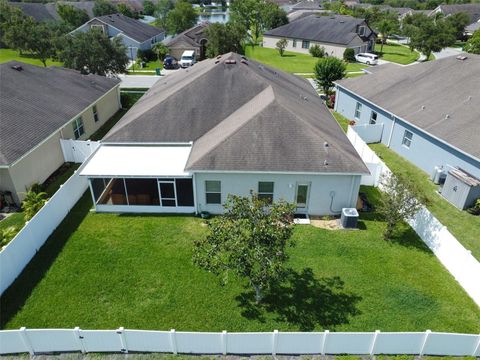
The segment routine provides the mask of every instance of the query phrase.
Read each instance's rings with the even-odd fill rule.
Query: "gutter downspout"
[[[393,135],[394,128],[396,124],[396,120],[395,116],[392,116],[393,120],[392,126],[389,137],[387,145],[388,148],[390,148],[390,146]]]

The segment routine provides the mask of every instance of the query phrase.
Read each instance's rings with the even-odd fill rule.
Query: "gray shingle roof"
[[[326,43],[330,43],[344,45],[348,45],[359,38],[356,32],[358,26],[364,24],[366,20],[340,15],[312,15],[302,17],[290,23],[271,30],[266,32],[265,35],[269,36],[291,38],[301,39]],[[365,37],[371,36],[371,32],[368,27]]]
[[[326,0],[304,0],[299,2],[292,6],[292,11],[301,10],[318,10],[323,9],[323,4]]]
[[[169,40],[165,41],[165,45],[169,47],[173,46],[180,41],[184,41],[193,46],[200,46],[200,40],[206,37],[205,31],[211,23],[208,22],[202,22],[189,29],[188,29]]]
[[[473,3],[469,4],[459,4],[445,5],[441,5],[431,13],[432,17],[434,15],[437,9],[440,9],[443,14],[447,16],[461,12],[467,13],[470,17],[472,23],[478,21],[480,18],[480,3]]]
[[[480,125],[480,85],[479,81],[480,67],[480,55],[464,54],[468,57],[464,61],[451,57],[405,67],[397,66],[380,66],[373,74],[358,78],[345,79],[338,82],[338,85],[365,98],[373,103],[433,135],[480,159],[480,134],[478,130]]]
[[[20,8],[25,15],[28,16],[33,17],[35,21],[39,22],[44,21],[56,21],[61,19],[57,11],[57,5],[60,4],[71,5],[78,9],[85,10],[89,16],[89,17],[93,17],[93,11],[94,1],[58,1],[53,3],[39,3],[17,2],[9,2],[9,6],[10,5]]]
[[[309,83],[303,79],[275,70],[252,61],[242,64],[240,55],[226,54],[216,63],[216,59],[205,60],[186,71],[179,71],[156,83],[127,113],[103,139],[108,143],[129,143],[194,142],[187,169],[192,170],[213,170],[311,172],[368,173],[367,169],[341,129]],[[225,59],[235,59],[237,64],[225,64]],[[330,144],[327,151],[324,147],[325,141]]]
[[[135,19],[125,16],[121,14],[113,14],[97,17],[95,18],[122,31],[125,35],[135,40],[140,43],[142,43],[151,38],[164,32],[164,30],[155,27],[141,22]]]
[[[72,70],[53,67],[45,68],[12,61],[0,65],[0,165],[7,165],[14,162],[85,109],[118,84],[118,80],[95,75],[84,75]],[[19,71],[11,68],[15,65],[20,65],[23,70]]]

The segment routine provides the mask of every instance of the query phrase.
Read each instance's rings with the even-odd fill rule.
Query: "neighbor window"
[[[310,42],[306,40],[303,40],[302,43],[302,48],[307,49],[309,49],[310,45]]]
[[[376,124],[377,120],[377,112],[373,111],[372,110],[370,120],[370,124]]]
[[[402,142],[402,146],[403,145],[408,148],[411,146],[413,135],[413,133],[407,130],[405,130]]]
[[[258,185],[258,198],[263,200],[267,200],[265,201],[270,204],[273,202],[274,182],[259,182]]]
[[[93,107],[93,113],[94,121],[97,122],[98,122],[99,119],[98,114],[97,106],[95,104]]]
[[[295,39],[293,39],[292,43],[292,47],[296,48],[297,46],[297,40]]]
[[[85,132],[84,130],[84,126],[82,117],[78,117],[78,118],[74,120],[73,124],[73,128],[74,134],[75,139],[79,139]]]
[[[354,118],[358,120],[360,118],[362,109],[362,104],[358,102],[357,101],[355,112]]]
[[[207,181],[209,180],[205,181],[206,197],[206,203],[209,204],[221,204],[221,182],[219,181]]]
[[[359,29],[358,33],[361,37],[362,36],[365,34],[365,28],[364,26],[360,26]]]

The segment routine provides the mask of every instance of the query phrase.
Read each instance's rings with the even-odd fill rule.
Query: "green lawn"
[[[381,59],[405,65],[417,61],[420,55],[417,51],[412,51],[406,46],[401,45],[392,43],[388,43],[383,46],[383,52],[384,53],[380,52],[381,45],[376,43],[375,48],[375,52],[378,53]]]
[[[128,74],[131,75],[154,75],[156,74],[155,69],[158,68],[162,69],[163,68],[163,64],[161,61],[157,60],[155,61],[148,62],[142,67],[144,68],[140,68],[140,66],[136,64],[128,69]]]
[[[19,55],[18,51],[10,49],[0,49],[0,63],[4,63],[13,60],[22,62],[39,66],[43,66],[42,62],[37,58],[29,54]],[[51,66],[53,65],[58,66],[62,66],[63,64],[59,62],[48,60],[47,62],[47,66]]]
[[[480,310],[409,227],[403,226],[393,241],[387,242],[380,237],[385,224],[374,214],[362,214],[358,231],[330,231],[308,226],[297,226],[294,233],[297,246],[289,250],[291,257],[288,281],[275,288],[260,307],[255,305],[252,292],[243,280],[232,277],[223,288],[215,276],[194,266],[191,259],[194,239],[205,235],[206,229],[201,219],[189,216],[103,214],[90,212],[90,194],[86,193],[15,283],[1,298],[1,328],[38,327],[75,327],[105,329],[109,328],[170,329],[200,331],[222,331],[322,330],[371,331],[377,329],[385,331],[449,331],[475,333],[480,331]],[[374,188],[364,188],[374,204],[379,194]]]
[[[248,44],[245,48],[245,55],[254,60],[290,73],[312,73],[313,76],[314,67],[319,58],[315,58],[308,54],[299,53],[286,51],[283,57],[279,55],[278,50],[258,46],[254,47]],[[360,71],[369,66],[359,63],[347,63],[347,72],[354,71]]]
[[[480,261],[480,216],[475,216],[470,214],[465,211],[460,211],[440,196],[436,191],[438,187],[429,179],[429,175],[382,144],[370,144],[370,146],[394,173],[404,174],[415,181],[423,191],[427,198],[427,207],[443,225],[447,226],[449,230],[467,249],[471,250],[473,255]]]

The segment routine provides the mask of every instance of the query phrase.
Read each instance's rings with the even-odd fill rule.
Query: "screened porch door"
[[[176,187],[174,179],[170,180],[159,180],[158,182],[160,198],[160,205],[163,207],[176,207],[177,205],[176,191]]]

